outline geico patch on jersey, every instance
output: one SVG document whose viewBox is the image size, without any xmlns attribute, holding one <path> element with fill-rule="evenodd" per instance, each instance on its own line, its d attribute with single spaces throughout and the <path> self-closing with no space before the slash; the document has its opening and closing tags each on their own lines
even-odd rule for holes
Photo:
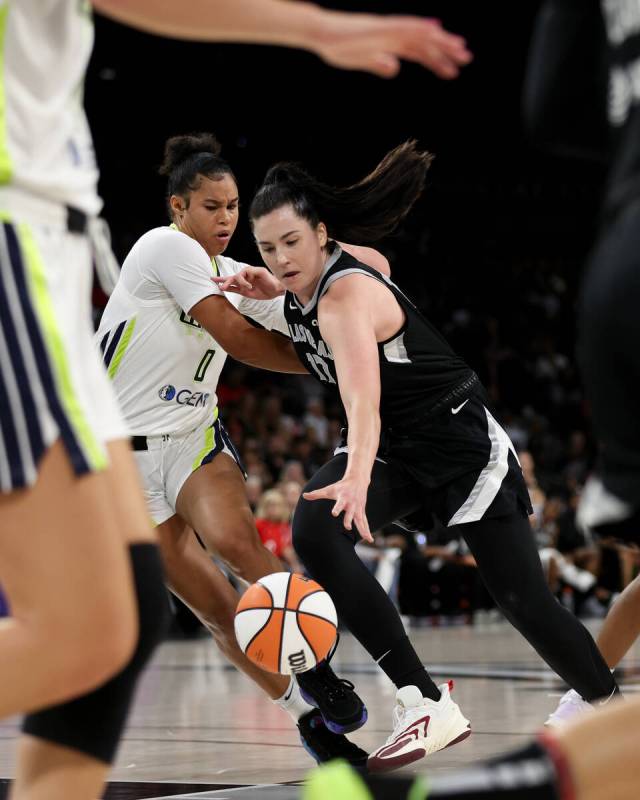
<svg viewBox="0 0 640 800">
<path fill-rule="evenodd" d="M 178 404 L 199 407 L 207 405 L 211 395 L 207 392 L 193 391 L 187 388 L 177 390 L 173 385 L 168 384 L 161 387 L 157 395 L 163 400 L 169 402 L 174 401 Z"/>
</svg>

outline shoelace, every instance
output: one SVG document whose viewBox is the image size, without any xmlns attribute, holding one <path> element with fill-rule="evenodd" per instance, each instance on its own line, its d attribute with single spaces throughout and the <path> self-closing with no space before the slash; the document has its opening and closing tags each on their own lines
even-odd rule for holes
<svg viewBox="0 0 640 800">
<path fill-rule="evenodd" d="M 404 718 L 406 709 L 402 706 L 396 705 L 393 710 L 393 726 L 394 730 L 401 722 Z"/>
<path fill-rule="evenodd" d="M 341 699 L 345 697 L 349 691 L 353 691 L 355 687 L 353 683 L 347 679 L 338 677 L 331 669 L 327 662 L 316 669 L 314 676 L 326 689 L 326 697 L 329 702 Z"/>
<path fill-rule="evenodd" d="M 354 683 L 344 678 L 339 678 L 330 667 L 329 663 L 333 657 L 337 649 L 340 639 L 340 635 L 337 631 L 335 642 L 325 659 L 317 665 L 316 669 L 308 672 L 306 680 L 317 678 L 318 682 L 328 689 L 326 696 L 327 700 L 330 702 L 344 698 L 348 692 L 353 691 L 355 687 Z"/>
</svg>

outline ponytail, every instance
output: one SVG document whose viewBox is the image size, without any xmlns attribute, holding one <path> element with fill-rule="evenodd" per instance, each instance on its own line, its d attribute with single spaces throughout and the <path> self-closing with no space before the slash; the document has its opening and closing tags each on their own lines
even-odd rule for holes
<svg viewBox="0 0 640 800">
<path fill-rule="evenodd" d="M 424 188 L 427 171 L 433 159 L 431 153 L 417 150 L 415 140 L 410 140 L 389 152 L 373 171 L 359 182 L 347 187 L 332 187 L 316 179 L 299 166 L 291 163 L 279 163 L 269 170 L 251 205 L 250 216 L 252 222 L 284 205 L 291 205 L 298 216 L 306 219 L 315 228 L 320 221 L 325 223 L 330 237 L 356 244 L 368 244 L 373 243 L 392 233 L 420 196 Z"/>
</svg>

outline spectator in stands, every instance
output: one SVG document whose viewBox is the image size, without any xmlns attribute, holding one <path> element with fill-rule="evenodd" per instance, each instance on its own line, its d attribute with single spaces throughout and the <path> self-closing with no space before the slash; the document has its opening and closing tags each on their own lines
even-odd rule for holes
<svg viewBox="0 0 640 800">
<path fill-rule="evenodd" d="M 291 544 L 291 528 L 289 511 L 283 494 L 274 488 L 263 494 L 256 510 L 256 526 L 262 542 L 275 556 L 279 558 L 294 572 L 305 572 L 298 559 Z"/>
</svg>

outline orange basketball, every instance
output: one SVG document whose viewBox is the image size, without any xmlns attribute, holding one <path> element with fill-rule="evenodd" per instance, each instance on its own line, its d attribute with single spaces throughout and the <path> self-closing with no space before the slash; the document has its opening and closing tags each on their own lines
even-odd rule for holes
<svg viewBox="0 0 640 800">
<path fill-rule="evenodd" d="M 268 672 L 290 674 L 309 670 L 326 657 L 337 637 L 337 615 L 335 607 L 331 599 L 318 583 L 297 573 L 280 572 L 263 577 L 245 592 L 237 607 L 234 625 L 237 640 L 241 648 L 250 660 Z"/>
</svg>

